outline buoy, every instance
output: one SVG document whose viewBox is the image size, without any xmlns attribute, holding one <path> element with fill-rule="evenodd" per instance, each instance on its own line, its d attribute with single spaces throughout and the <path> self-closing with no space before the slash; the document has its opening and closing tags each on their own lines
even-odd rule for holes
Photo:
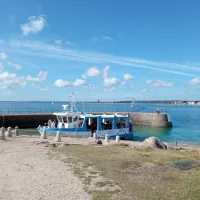
<svg viewBox="0 0 200 200">
<path fill-rule="evenodd" d="M 97 134 L 98 133 L 94 132 L 93 137 L 95 139 L 97 139 Z"/>
<path fill-rule="evenodd" d="M 15 135 L 18 136 L 19 136 L 19 127 L 17 125 L 15 128 Z"/>
<path fill-rule="evenodd" d="M 8 137 L 12 137 L 12 128 L 10 127 L 7 128 L 6 136 Z"/>
<path fill-rule="evenodd" d="M 0 130 L 0 140 L 5 140 L 5 128 L 3 126 Z"/>
<path fill-rule="evenodd" d="M 116 137 L 116 141 L 117 143 L 120 142 L 120 136 L 118 134 Z"/>
<path fill-rule="evenodd" d="M 57 131 L 56 136 L 54 139 L 54 142 L 61 142 L 60 131 Z"/>
<path fill-rule="evenodd" d="M 47 139 L 46 131 L 45 128 L 42 132 L 41 137 L 41 139 Z"/>
<path fill-rule="evenodd" d="M 107 133 L 105 136 L 105 140 L 103 141 L 108 142 L 109 142 L 109 135 Z"/>
</svg>

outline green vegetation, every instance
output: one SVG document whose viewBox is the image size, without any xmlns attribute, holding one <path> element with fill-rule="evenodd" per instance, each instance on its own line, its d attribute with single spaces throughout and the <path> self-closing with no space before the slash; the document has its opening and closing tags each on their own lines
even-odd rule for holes
<svg viewBox="0 0 200 200">
<path fill-rule="evenodd" d="M 71 163 L 75 170 L 76 175 L 79 176 L 85 185 L 86 191 L 92 194 L 94 200 L 107 199 L 111 199 L 120 200 L 124 199 L 129 200 L 136 199 L 145 200 L 176 199 L 195 200 L 200 199 L 200 192 L 199 188 L 200 178 L 200 167 L 195 168 L 183 171 L 171 167 L 169 163 L 176 160 L 189 158 L 200 161 L 200 156 L 199 152 L 182 152 L 175 150 L 162 150 L 149 148 L 145 149 L 138 149 L 120 145 L 98 147 L 92 146 L 68 145 L 56 151 L 59 155 L 66 156 L 65 162 Z M 103 177 L 99 179 L 99 181 L 97 177 Z M 98 181 L 94 181 L 96 177 Z"/>
</svg>

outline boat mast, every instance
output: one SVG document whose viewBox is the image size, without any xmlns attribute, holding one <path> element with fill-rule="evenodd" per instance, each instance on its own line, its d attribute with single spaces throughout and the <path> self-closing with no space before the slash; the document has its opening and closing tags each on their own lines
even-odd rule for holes
<svg viewBox="0 0 200 200">
<path fill-rule="evenodd" d="M 75 98 L 76 96 L 74 91 L 73 91 L 71 96 L 70 97 L 70 108 L 71 106 L 70 112 L 78 112 L 78 111 L 75 104 Z"/>
</svg>

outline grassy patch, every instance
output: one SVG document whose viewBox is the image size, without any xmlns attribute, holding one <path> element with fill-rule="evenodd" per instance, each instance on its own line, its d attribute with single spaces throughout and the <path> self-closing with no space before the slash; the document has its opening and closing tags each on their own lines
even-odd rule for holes
<svg viewBox="0 0 200 200">
<path fill-rule="evenodd" d="M 113 182 L 109 181 L 99 181 L 101 182 L 97 182 L 96 185 L 96 186 L 101 187 L 103 187 L 113 185 Z"/>
<path fill-rule="evenodd" d="M 200 199 L 200 192 L 199 188 L 200 178 L 200 167 L 194 168 L 190 170 L 181 171 L 174 168 L 169 165 L 170 162 L 182 159 L 192 159 L 200 161 L 200 154 L 197 152 L 182 152 L 174 150 L 164 150 L 148 148 L 146 149 L 141 149 L 126 147 L 122 145 L 106 146 L 101 148 L 97 148 L 90 146 L 73 146 L 69 145 L 59 150 L 60 153 L 70 158 L 69 162 L 76 166 L 80 163 L 85 164 L 74 171 L 77 175 L 85 180 L 86 188 L 87 189 L 92 180 L 93 176 L 98 174 L 103 176 L 107 180 L 112 180 L 110 181 L 102 181 L 96 182 L 96 187 L 103 187 L 112 184 L 120 185 L 121 191 L 91 191 L 95 200 L 104 199 L 111 199 L 120 200 L 125 199 L 129 200 L 134 199 L 150 200 L 163 199 L 188 199 L 193 200 Z M 82 172 L 88 169 L 90 166 L 94 166 L 98 172 L 90 172 L 89 176 L 82 175 Z"/>
</svg>

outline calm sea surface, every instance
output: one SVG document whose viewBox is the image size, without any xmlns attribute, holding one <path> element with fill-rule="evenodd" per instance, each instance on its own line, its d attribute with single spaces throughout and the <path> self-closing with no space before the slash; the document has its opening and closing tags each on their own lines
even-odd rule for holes
<svg viewBox="0 0 200 200">
<path fill-rule="evenodd" d="M 158 108 L 162 111 L 166 108 L 172 120 L 173 124 L 173 128 L 153 128 L 145 126 L 134 126 L 135 133 L 134 140 L 139 140 L 141 141 L 150 136 L 155 136 L 159 138 L 163 141 L 170 142 L 175 142 L 176 140 L 181 143 L 195 144 L 200 145 L 200 106 L 178 106 L 157 104 L 135 104 L 133 110 L 130 104 L 96 104 L 84 103 L 86 104 L 79 103 L 77 106 L 78 110 L 87 112 L 90 111 L 135 111 L 139 111 L 148 112 L 157 110 Z M 62 102 L 54 102 L 52 105 L 52 102 L 0 102 L 0 114 L 7 113 L 14 113 L 48 112 L 59 111 L 63 108 L 60 106 L 67 103 Z"/>
</svg>

